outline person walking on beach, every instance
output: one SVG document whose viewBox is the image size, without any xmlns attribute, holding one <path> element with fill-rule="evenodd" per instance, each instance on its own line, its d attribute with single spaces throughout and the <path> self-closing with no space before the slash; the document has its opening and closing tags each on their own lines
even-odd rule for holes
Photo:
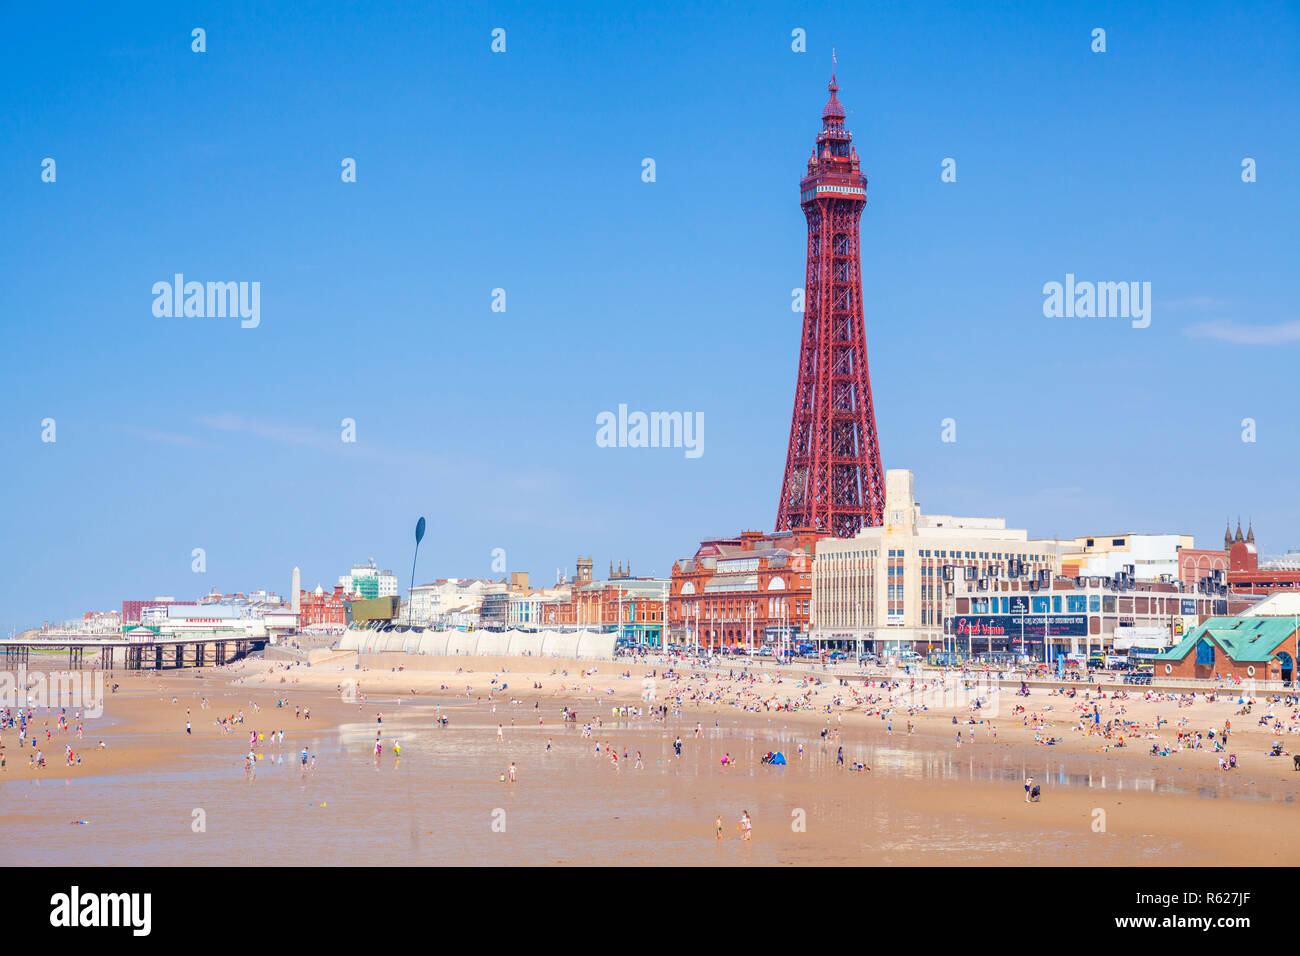
<svg viewBox="0 0 1300 956">
<path fill-rule="evenodd" d="M 716 837 L 717 844 L 720 845 L 722 838 L 723 826 L 720 814 L 717 818 L 715 823 Z"/>
<path fill-rule="evenodd" d="M 509 764 L 508 771 L 509 781 L 513 784 L 516 780 L 516 766 L 513 761 Z"/>
<path fill-rule="evenodd" d="M 1034 778 L 1030 776 L 1026 778 L 1024 786 L 1025 794 L 1025 802 L 1028 803 L 1031 801 L 1031 794 L 1034 784 Z"/>
<path fill-rule="evenodd" d="M 837 766 L 844 766 L 844 757 L 843 748 L 844 747 L 840 746 L 837 751 L 837 761 L 836 759 Z"/>
<path fill-rule="evenodd" d="M 742 840 L 748 842 L 751 840 L 752 828 L 752 822 L 747 810 L 743 810 L 739 825 L 742 832 Z"/>
</svg>

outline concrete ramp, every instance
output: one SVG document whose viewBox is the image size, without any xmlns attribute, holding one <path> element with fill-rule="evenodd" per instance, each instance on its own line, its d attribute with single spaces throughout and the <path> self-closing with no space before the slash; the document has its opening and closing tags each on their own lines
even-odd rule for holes
<svg viewBox="0 0 1300 956">
<path fill-rule="evenodd" d="M 579 634 L 575 632 L 568 633 L 556 632 L 549 632 L 543 635 L 542 654 L 547 657 L 554 657 L 573 658 L 577 657 Z"/>
<path fill-rule="evenodd" d="M 440 631 L 426 631 L 420 640 L 417 653 L 432 656 L 444 656 L 448 654 L 448 646 L 449 634 L 455 632 Z"/>
<path fill-rule="evenodd" d="M 475 655 L 478 641 L 477 632 L 458 632 L 449 632 L 446 654 L 451 655 Z"/>
<path fill-rule="evenodd" d="M 541 656 L 542 650 L 542 634 L 515 631 L 510 634 L 508 653 L 512 656 Z"/>
<path fill-rule="evenodd" d="M 507 632 L 495 632 L 479 631 L 478 636 L 478 641 L 475 653 L 480 656 L 488 655 L 503 656 L 508 653 L 510 638 Z"/>
<path fill-rule="evenodd" d="M 582 658 L 612 659 L 614 655 L 616 636 L 612 634 L 604 634 L 588 632 L 583 632 L 578 641 L 578 650 L 575 656 Z"/>
</svg>

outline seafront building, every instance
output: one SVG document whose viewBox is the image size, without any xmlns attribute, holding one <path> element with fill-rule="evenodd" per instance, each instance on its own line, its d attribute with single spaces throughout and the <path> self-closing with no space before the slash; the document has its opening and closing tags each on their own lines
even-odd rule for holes
<svg viewBox="0 0 1300 956">
<path fill-rule="evenodd" d="M 809 635 L 814 547 L 825 535 L 810 528 L 770 533 L 748 530 L 735 537 L 705 539 L 692 557 L 676 561 L 672 570 L 669 604 L 670 642 L 708 650 L 733 649 L 758 650 L 771 645 L 790 647 Z"/>
<path fill-rule="evenodd" d="M 1252 524 L 1244 534 L 1239 521 L 1234 533 L 1230 526 L 1225 530 L 1222 550 L 1196 548 L 1192 536 L 1185 534 L 1122 534 L 1078 538 L 1062 555 L 1062 573 L 1069 576 L 1108 577 L 1124 570 L 1138 580 L 1180 581 L 1186 591 L 1207 591 L 1224 584 L 1236 592 L 1267 594 L 1278 592 L 1300 592 L 1300 551 L 1273 558 L 1260 558 Z"/>
<path fill-rule="evenodd" d="M 298 629 L 298 621 L 292 610 L 279 603 L 249 601 L 241 597 L 194 604 L 171 603 L 143 609 L 138 623 L 124 626 L 123 631 L 136 637 L 148 633 L 155 637 L 203 641 L 214 641 L 235 638 L 268 638 L 273 640 Z"/>
<path fill-rule="evenodd" d="M 812 577 L 812 637 L 821 647 L 869 650 L 890 656 L 943 645 L 944 619 L 953 609 L 950 592 L 944 585 L 960 579 L 968 583 L 1006 578 L 1047 580 L 1061 568 L 1058 541 L 1030 539 L 1024 530 L 1008 529 L 1003 518 L 969 518 L 923 514 L 914 494 L 914 475 L 905 469 L 886 472 L 885 525 L 861 529 L 852 539 L 823 538 L 817 542 Z"/>
<path fill-rule="evenodd" d="M 121 621 L 124 626 L 140 623 L 143 609 L 174 604 L 193 606 L 197 606 L 198 601 L 177 601 L 173 596 L 158 596 L 152 599 L 127 599 L 122 601 Z"/>
<path fill-rule="evenodd" d="M 1300 657 L 1300 593 L 1276 593 L 1235 616 L 1217 616 L 1207 619 L 1190 631 L 1175 645 L 1155 659 L 1155 674 L 1162 677 L 1217 679 L 1227 678 L 1243 681 L 1276 681 L 1291 687 L 1296 677 L 1296 662 Z"/>
<path fill-rule="evenodd" d="M 1009 656 L 1025 655 L 1036 661 L 1051 663 L 1062 657 L 1150 659 L 1166 650 L 1209 617 L 1240 614 L 1261 601 L 1261 596 L 1232 593 L 1223 585 L 1211 592 L 1186 590 L 1180 581 L 1143 581 L 1124 568 L 1110 577 L 1058 575 L 1049 579 L 991 579 L 955 582 L 944 638 L 938 646 L 965 659 L 982 655 Z"/>
<path fill-rule="evenodd" d="M 1061 551 L 1061 573 L 1071 576 L 1091 576 L 1110 577 L 1127 568 L 1137 580 L 1176 580 L 1180 574 L 1180 554 L 1195 547 L 1192 535 L 1179 533 L 1161 534 L 1129 533 L 1097 535 L 1076 538 Z"/>
<path fill-rule="evenodd" d="M 624 644 L 650 648 L 663 646 L 670 583 L 668 579 L 633 576 L 629 562 L 626 570 L 620 560 L 616 570 L 612 563 L 607 580 L 594 580 L 592 558 L 578 557 L 576 578 L 557 586 L 552 596 L 545 598 L 539 606 L 540 626 L 543 630 L 597 630 L 613 632 Z"/>
<path fill-rule="evenodd" d="M 485 592 L 495 583 L 488 578 L 445 578 L 418 585 L 410 591 L 412 623 L 423 626 L 441 625 L 455 627 L 477 623 Z"/>
<path fill-rule="evenodd" d="M 335 585 L 332 592 L 326 592 L 319 583 L 313 591 L 301 591 L 299 597 L 298 627 L 304 631 L 314 632 L 338 630 L 346 626 L 346 603 L 350 596 L 345 590 L 342 584 Z"/>
<path fill-rule="evenodd" d="M 543 607 L 549 602 L 568 601 L 571 588 L 561 585 L 551 588 L 537 589 L 530 587 L 528 572 L 512 572 L 509 581 L 502 581 L 489 585 L 483 594 L 482 604 L 479 613 L 479 627 L 495 630 L 522 630 L 531 631 L 539 629 L 543 622 Z"/>
<path fill-rule="evenodd" d="M 390 570 L 379 570 L 372 559 L 365 564 L 354 565 L 349 573 L 339 577 L 338 582 L 346 594 L 354 594 L 362 598 L 388 597 L 398 595 L 398 582 L 396 576 Z"/>
</svg>

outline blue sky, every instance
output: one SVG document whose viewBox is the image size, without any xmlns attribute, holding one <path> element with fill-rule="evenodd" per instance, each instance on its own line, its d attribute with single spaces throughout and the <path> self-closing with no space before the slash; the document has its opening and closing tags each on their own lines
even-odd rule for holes
<svg viewBox="0 0 1300 956">
<path fill-rule="evenodd" d="M 371 556 L 407 581 L 415 517 L 429 518 L 418 577 L 489 575 L 493 548 L 544 583 L 581 553 L 663 575 L 703 537 L 772 527 L 786 449 L 800 322 L 789 301 L 804 279 L 805 226 L 797 186 L 819 126 L 834 45 L 842 103 L 871 184 L 861 232 L 868 346 L 884 466 L 912 468 L 925 511 L 1000 516 L 1038 536 L 1181 530 L 1214 545 L 1228 516 L 1252 519 L 1265 554 L 1300 545 L 1294 369 L 1300 338 L 1295 302 L 1300 15 L 1292 5 L 1173 4 L 638 4 L 620 12 L 598 5 L 258 3 L 6 8 L 0 14 L 0 204 L 4 204 L 0 435 L 6 504 L 0 519 L 1 630 L 156 595 L 287 587 L 294 564 L 310 587 Z M 1153 283 L 1151 327 L 1114 319 L 1044 319 L 1042 285 L 1065 277 Z M 151 286 L 179 271 L 191 279 L 261 282 L 261 323 L 153 316 Z M 597 448 L 595 416 L 618 408 L 703 412 L 706 450 Z M 340 182 L 342 158 L 357 159 L 357 183 Z M 943 158 L 957 160 L 957 183 L 939 181 Z M 1242 158 L 1257 160 L 1258 182 L 1241 182 Z M 191 573 L 194 547 L 206 549 L 207 574 Z M 192 28 L 206 29 L 207 52 L 191 52 Z M 491 30 L 506 29 L 506 53 L 491 53 Z M 357 442 L 340 441 L 342 419 L 357 421 Z M 1093 28 L 1106 29 L 1106 53 L 1090 51 Z M 56 159 L 57 182 L 41 182 L 43 158 Z M 506 312 L 491 312 L 492 289 L 506 289 Z M 957 421 L 957 442 L 940 441 L 945 417 Z M 42 419 L 56 420 L 57 441 L 41 442 Z M 791 51 L 793 29 L 806 30 L 807 53 Z M 1256 419 L 1257 442 L 1240 440 L 1246 417 Z M 641 181 L 644 157 L 656 160 L 656 182 Z"/>
</svg>

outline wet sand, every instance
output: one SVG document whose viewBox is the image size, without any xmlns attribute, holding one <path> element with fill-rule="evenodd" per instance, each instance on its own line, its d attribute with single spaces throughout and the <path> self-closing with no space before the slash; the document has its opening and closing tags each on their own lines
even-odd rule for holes
<svg viewBox="0 0 1300 956">
<path fill-rule="evenodd" d="M 1242 770 L 1220 774 L 1214 754 L 1188 751 L 1159 759 L 1070 732 L 1065 710 L 1049 711 L 1048 732 L 1065 738 L 1057 747 L 1039 747 L 1003 695 L 997 741 L 978 723 L 975 743 L 956 746 L 950 713 L 937 710 L 908 719 L 895 713 L 891 735 L 880 718 L 846 706 L 818 713 L 819 701 L 844 691 L 833 682 L 810 688 L 790 679 L 756 690 L 787 696 L 813 691 L 807 711 L 750 713 L 717 701 L 688 702 L 680 719 L 613 718 L 615 704 L 640 706 L 643 670 L 599 663 L 596 675 L 579 675 L 591 663 L 484 659 L 401 659 L 402 672 L 382 654 L 358 669 L 351 654 L 306 667 L 253 661 L 199 671 L 117 676 L 121 689 L 107 698 L 104 718 L 86 721 L 83 740 L 53 733 L 44 770 L 28 770 L 14 731 L 0 733 L 9 763 L 0 785 L 0 821 L 8 826 L 0 864 L 51 864 L 688 864 L 1295 865 L 1300 859 L 1292 762 L 1258 756 L 1276 734 L 1252 732 L 1232 717 Z M 1146 708 L 1199 729 L 1220 723 L 1229 703 L 1188 707 L 1125 701 L 1130 720 Z M 244 760 L 251 731 L 285 730 L 284 744 L 261 742 L 254 778 L 245 779 Z M 1024 804 L 1022 782 L 1030 773 L 1044 785 L 1043 802 Z M 1032 712 L 1067 702 L 1037 691 L 1021 702 Z M 851 772 L 834 763 L 841 744 L 848 762 L 866 761 L 872 772 Z M 790 760 L 785 768 L 761 765 L 759 756 L 779 748 Z M 741 841 L 736 822 L 746 809 L 754 821 L 753 840 Z M 723 676 L 689 682 L 692 689 L 736 687 Z M 226 734 L 213 721 L 243 710 L 244 721 Z M 61 765 L 66 741 L 83 754 L 80 766 Z M 315 771 L 302 772 L 297 754 L 305 746 L 317 758 Z M 608 741 L 620 755 L 618 770 L 595 747 Z M 580 723 L 560 723 L 564 706 L 578 709 Z M 512 760 L 519 771 L 516 783 L 499 781 Z M 655 688 L 660 698 L 673 686 L 659 672 Z M 839 738 L 827 746 L 819 732 L 827 726 Z M 377 762 L 373 751 L 377 731 L 385 749 Z M 438 710 L 450 718 L 445 730 L 433 722 Z M 683 740 L 683 757 L 672 754 L 676 734 Z M 310 708 L 311 720 L 294 716 L 294 707 Z M 722 816 L 723 840 L 716 840 L 714 820 Z M 195 733 L 185 735 L 186 707 Z M 599 716 L 587 739 L 581 728 Z"/>
</svg>

